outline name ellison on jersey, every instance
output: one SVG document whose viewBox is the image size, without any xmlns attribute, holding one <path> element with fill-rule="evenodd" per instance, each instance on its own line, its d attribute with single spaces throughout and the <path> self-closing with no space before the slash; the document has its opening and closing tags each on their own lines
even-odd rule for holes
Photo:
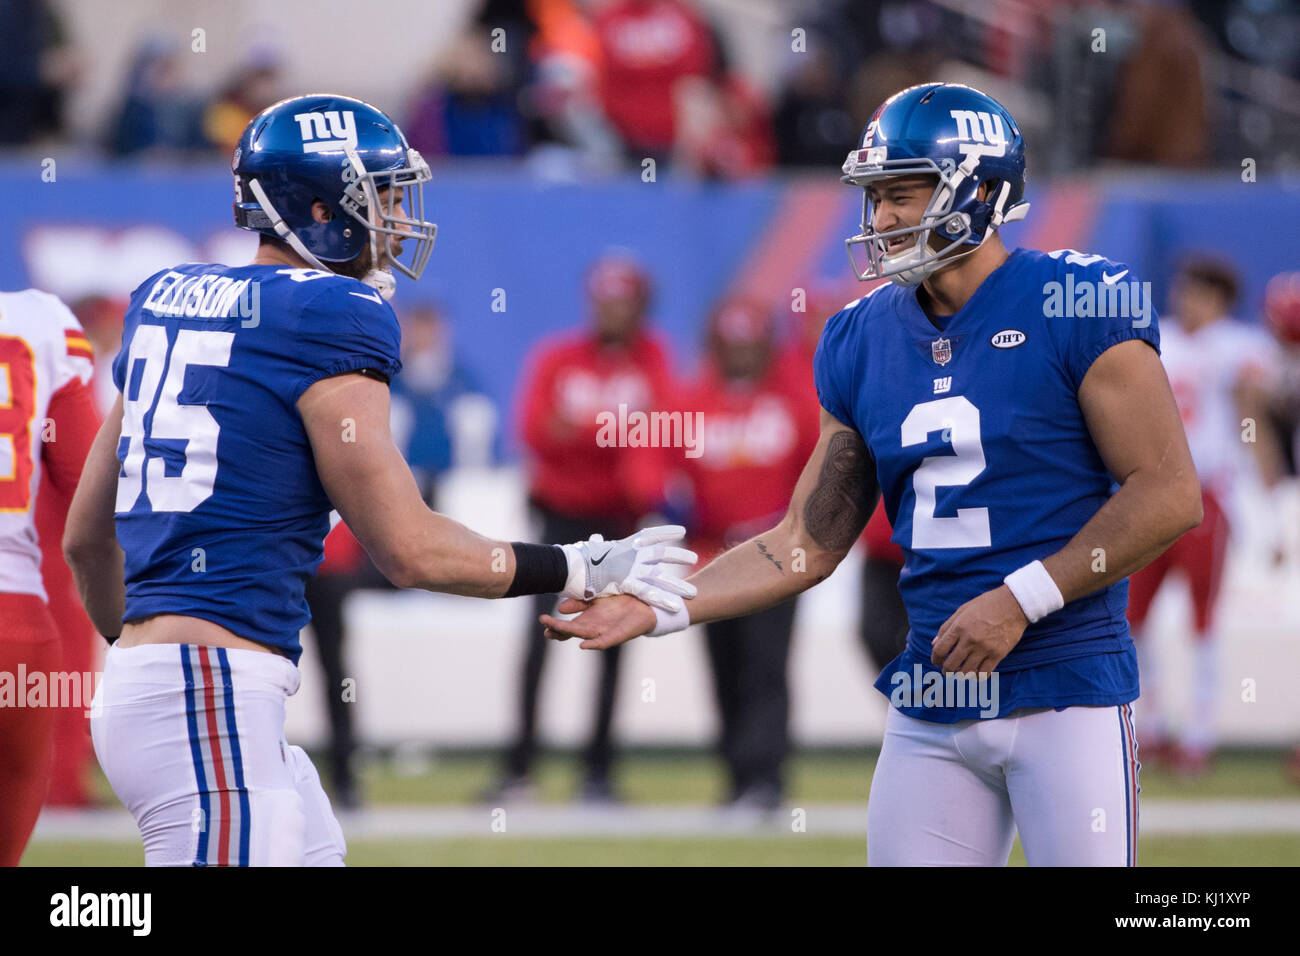
<svg viewBox="0 0 1300 956">
<path fill-rule="evenodd" d="M 257 284 L 250 278 L 239 279 L 211 274 L 188 275 L 168 270 L 154 284 L 141 308 L 156 315 L 207 318 L 229 318 L 237 314 L 246 317 L 252 314 L 258 294 Z"/>
</svg>

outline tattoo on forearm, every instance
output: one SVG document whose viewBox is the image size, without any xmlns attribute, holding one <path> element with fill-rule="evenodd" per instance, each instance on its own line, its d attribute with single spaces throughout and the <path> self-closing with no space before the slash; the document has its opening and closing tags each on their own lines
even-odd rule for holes
<svg viewBox="0 0 1300 956">
<path fill-rule="evenodd" d="M 869 509 L 874 506 L 877 491 L 873 462 L 862 437 L 855 431 L 845 429 L 834 434 L 829 441 L 817 483 L 805 505 L 803 520 L 810 536 L 821 547 L 831 551 L 845 551 L 853 544 L 869 517 Z"/>
<path fill-rule="evenodd" d="M 784 570 L 780 561 L 770 552 L 761 539 L 755 542 L 760 553 L 776 566 L 776 568 L 784 574 Z"/>
</svg>

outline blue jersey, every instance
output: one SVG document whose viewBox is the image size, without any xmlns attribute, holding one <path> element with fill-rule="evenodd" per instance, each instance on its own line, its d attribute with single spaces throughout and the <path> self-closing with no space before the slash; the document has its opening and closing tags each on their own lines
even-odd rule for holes
<svg viewBox="0 0 1300 956">
<path fill-rule="evenodd" d="M 911 624 L 906 648 L 875 684 L 889 697 L 901 681 L 932 671 L 930 645 L 942 624 L 961 604 L 1001 584 L 1007 573 L 1060 550 L 1117 490 L 1091 439 L 1076 395 L 1085 374 L 1101 352 L 1127 339 L 1141 339 L 1159 350 L 1158 326 L 1145 290 L 1122 265 L 1080 253 L 1016 250 L 938 330 L 920 307 L 914 289 L 885 284 L 829 319 L 814 359 L 817 392 L 824 409 L 862 435 L 873 457 L 884 504 L 906 561 L 898 583 Z M 1027 628 L 1020 642 L 998 666 L 999 717 L 1018 707 L 1121 704 L 1137 698 L 1137 663 L 1126 619 L 1127 579 L 1078 599 Z M 980 715 L 980 707 L 902 706 L 894 705 L 916 718 L 947 723 Z"/>
<path fill-rule="evenodd" d="M 117 538 L 125 553 L 125 622 L 164 612 L 211 620 L 244 637 L 285 650 L 296 663 L 301 651 L 297 633 L 311 618 L 304 597 L 305 581 L 321 561 L 331 505 L 318 477 L 309 440 L 295 403 L 308 387 L 323 378 L 368 367 L 390 377 L 399 372 L 400 329 L 391 307 L 368 285 L 333 273 L 298 268 L 188 264 L 150 276 L 133 294 L 124 319 L 123 345 L 112 370 L 123 400 L 116 513 Z"/>
</svg>

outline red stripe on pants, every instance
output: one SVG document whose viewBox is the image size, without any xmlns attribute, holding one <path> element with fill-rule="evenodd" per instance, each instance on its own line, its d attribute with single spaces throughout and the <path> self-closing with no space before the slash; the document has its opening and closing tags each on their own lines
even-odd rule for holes
<svg viewBox="0 0 1300 956">
<path fill-rule="evenodd" d="M 204 682 L 204 704 L 208 733 L 208 745 L 211 755 L 214 779 L 209 784 L 210 790 L 215 789 L 219 795 L 220 805 L 220 815 L 218 841 L 218 866 L 229 866 L 230 806 L 229 790 L 222 755 L 219 725 L 214 701 L 212 656 L 217 654 L 215 649 L 200 645 L 198 651 Z"/>
</svg>

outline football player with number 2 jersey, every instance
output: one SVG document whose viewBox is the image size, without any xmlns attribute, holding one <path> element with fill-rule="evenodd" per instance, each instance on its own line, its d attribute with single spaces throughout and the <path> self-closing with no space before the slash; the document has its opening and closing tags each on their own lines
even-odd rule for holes
<svg viewBox="0 0 1300 956">
<path fill-rule="evenodd" d="M 249 265 L 184 264 L 147 278 L 133 294 L 124 321 L 123 346 L 112 371 L 120 396 L 93 445 L 70 512 L 63 546 L 91 620 L 112 642 L 90 720 L 95 751 L 107 778 L 140 827 L 149 865 L 342 865 L 343 836 L 308 757 L 284 740 L 285 699 L 298 689 L 299 632 L 309 619 L 303 584 L 321 561 L 331 510 L 336 508 L 383 572 L 397 585 L 489 598 L 557 592 L 572 596 L 629 593 L 676 611 L 694 588 L 662 572 L 661 564 L 693 564 L 694 554 L 671 545 L 685 530 L 674 526 L 646 530 L 619 541 L 557 546 L 492 541 L 427 508 L 389 433 L 389 380 L 399 372 L 400 330 L 388 299 L 396 287 L 392 269 L 416 279 L 426 265 L 437 227 L 423 218 L 423 187 L 430 170 L 390 118 L 368 104 L 342 96 L 314 95 L 280 101 L 252 119 L 234 153 L 236 224 L 263 236 Z"/>
<path fill-rule="evenodd" d="M 560 604 L 574 619 L 543 618 L 552 636 L 596 649 L 758 610 L 789 598 L 827 577 L 851 549 L 881 495 L 906 562 L 898 583 L 911 624 L 906 647 L 875 682 L 891 703 L 868 806 L 868 863 L 875 865 L 1005 865 L 1017 830 L 1030 865 L 1132 865 L 1136 861 L 1138 770 L 1131 707 L 1139 692 L 1135 651 L 1125 618 L 1127 578 L 1200 521 L 1200 490 L 1174 400 L 1158 354 L 1158 327 L 1145 286 L 1124 265 L 1069 250 L 1048 253 L 1004 247 L 998 227 L 1026 216 L 1024 140 L 1006 108 L 965 85 L 929 83 L 903 90 L 880 106 L 844 165 L 844 182 L 864 189 L 862 232 L 847 243 L 859 279 L 892 279 L 829 318 L 813 362 L 821 410 L 821 436 L 778 525 L 725 553 L 688 579 L 698 591 L 679 613 L 643 607 L 623 597 Z"/>
</svg>

